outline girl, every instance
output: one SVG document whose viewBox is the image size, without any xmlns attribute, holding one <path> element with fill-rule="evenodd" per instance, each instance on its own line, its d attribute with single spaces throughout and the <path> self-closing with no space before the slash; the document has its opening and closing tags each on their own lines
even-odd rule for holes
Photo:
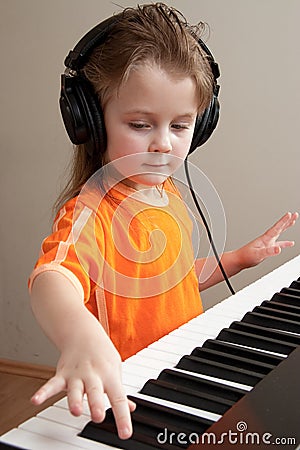
<svg viewBox="0 0 300 450">
<path fill-rule="evenodd" d="M 90 125 L 85 129 L 77 124 L 75 132 L 85 136 L 71 136 L 75 142 L 84 142 L 75 149 L 73 172 L 68 187 L 61 196 L 52 234 L 43 241 L 41 254 L 30 278 L 30 287 L 33 311 L 45 332 L 61 352 L 56 374 L 32 398 L 33 404 L 40 404 L 56 393 L 66 389 L 70 411 L 75 415 L 81 415 L 83 393 L 87 394 L 92 420 L 101 422 L 105 416 L 103 394 L 107 394 L 111 403 L 120 438 L 129 438 L 132 432 L 130 413 L 135 407 L 126 397 L 121 380 L 121 360 L 125 359 L 202 312 L 198 279 L 206 260 L 194 260 L 191 242 L 191 223 L 180 195 L 170 177 L 188 155 L 196 122 L 210 104 L 215 86 L 211 65 L 198 40 L 203 25 L 192 29 L 177 11 L 159 3 L 126 9 L 108 23 L 101 43 L 86 51 L 87 56 L 75 66 L 76 77 L 63 77 L 64 90 L 73 89 L 74 96 L 82 105 Z M 298 214 L 288 213 L 263 235 L 240 249 L 222 254 L 222 262 L 228 277 L 259 263 L 267 257 L 280 253 L 282 248 L 292 246 L 294 242 L 277 240 L 281 232 L 294 224 Z M 203 290 L 224 279 L 218 269 L 200 285 Z M 62 97 L 62 110 L 68 113 L 68 106 Z M 76 79 L 76 87 L 67 85 Z"/>
</svg>

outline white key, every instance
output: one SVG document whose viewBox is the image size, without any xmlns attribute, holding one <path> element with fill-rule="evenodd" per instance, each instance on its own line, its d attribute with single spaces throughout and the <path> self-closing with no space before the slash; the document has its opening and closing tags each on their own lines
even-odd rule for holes
<svg viewBox="0 0 300 450">
<path fill-rule="evenodd" d="M 203 336 L 199 336 L 199 340 L 196 342 L 193 341 L 182 343 L 178 340 L 177 344 L 170 339 L 170 341 L 158 341 L 150 345 L 148 348 L 152 349 L 156 349 L 160 351 L 164 351 L 170 353 L 172 353 L 178 357 L 174 359 L 177 363 L 181 356 L 191 353 L 193 349 L 197 346 L 201 346 L 205 341 L 212 336 L 207 336 L 201 335 Z"/>
<path fill-rule="evenodd" d="M 27 431 L 50 438 L 54 436 L 56 440 L 67 444 L 72 445 L 76 448 L 86 449 L 103 450 L 113 449 L 113 447 L 84 438 L 77 436 L 78 430 L 60 423 L 54 422 L 37 417 L 29 420 L 20 425 L 19 429 L 20 428 Z M 44 447 L 45 449 L 48 447 Z"/>
<path fill-rule="evenodd" d="M 223 319 L 222 324 L 218 323 L 212 323 L 204 329 L 202 330 L 200 326 L 198 334 L 194 333 L 192 334 L 195 334 L 195 338 L 193 342 L 194 342 L 196 347 L 198 345 L 199 339 L 201 339 L 204 335 L 206 339 L 213 338 L 219 333 L 220 329 L 224 328 L 226 325 L 225 321 Z M 187 331 L 186 329 L 179 329 L 173 334 L 172 332 L 172 336 L 175 335 L 173 336 L 184 338 L 185 335 Z M 228 320 L 229 325 L 231 322 L 232 324 L 232 320 Z"/>
<path fill-rule="evenodd" d="M 148 348 L 158 348 L 162 349 L 165 344 L 167 349 L 170 348 L 170 352 L 174 353 L 178 355 L 182 355 L 196 347 L 203 336 L 204 335 L 199 335 L 198 340 L 185 339 L 182 337 L 180 337 L 170 334 L 150 345 Z M 209 337 L 204 336 L 205 341 Z"/>
<path fill-rule="evenodd" d="M 69 410 L 67 397 L 63 397 L 63 398 L 56 402 L 53 406 L 59 407 L 65 409 L 65 410 Z M 87 417 L 90 417 L 90 412 L 87 399 L 86 396 L 84 396 L 83 401 L 83 415 Z"/>
<path fill-rule="evenodd" d="M 17 446 L 24 449 L 33 450 L 74 450 L 74 446 L 66 443 L 58 441 L 51 437 L 51 438 L 24 430 L 17 428 L 19 429 L 14 429 L 1 436 L 0 441 L 1 442 L 12 445 Z"/>
<path fill-rule="evenodd" d="M 209 335 L 211 332 L 211 327 L 216 328 L 219 330 L 223 327 L 224 319 L 223 317 L 219 317 L 213 318 L 210 315 L 209 318 L 204 321 L 200 321 L 195 319 L 181 326 L 178 330 L 185 330 L 190 331 L 196 333 L 197 337 L 197 339 L 200 334 L 207 334 L 207 330 L 209 330 Z M 208 312 L 203 314 L 205 317 Z M 172 333 L 169 334 L 173 334 L 173 331 Z"/>
<path fill-rule="evenodd" d="M 138 390 L 137 389 L 131 386 L 124 386 L 125 388 L 126 395 L 131 395 L 136 394 L 134 393 Z"/>
<path fill-rule="evenodd" d="M 43 411 L 38 414 L 37 417 L 59 423 L 61 423 L 69 427 L 76 429 L 77 431 L 81 431 L 90 420 L 90 416 L 82 415 L 78 417 L 73 416 L 67 409 L 60 408 L 53 406 L 47 408 Z"/>
<path fill-rule="evenodd" d="M 67 397 L 63 397 L 63 398 L 56 402 L 53 406 L 54 406 L 67 410 L 69 410 Z M 90 411 L 87 398 L 86 395 L 84 395 L 83 400 L 83 412 L 82 414 L 87 417 L 90 418 Z M 106 394 L 104 394 L 104 404 L 106 409 L 110 407 L 110 404 Z"/>
<path fill-rule="evenodd" d="M 130 364 L 143 366 L 144 367 L 148 367 L 153 368 L 159 370 L 161 370 L 167 367 L 172 367 L 172 364 L 168 364 L 165 360 L 162 360 L 144 356 L 140 354 L 138 355 L 133 356 L 135 357 L 130 358 Z M 125 361 L 127 362 L 128 361 L 129 363 L 129 360 Z"/>
<path fill-rule="evenodd" d="M 148 358 L 146 357 L 148 356 L 152 358 L 157 359 L 160 361 L 165 361 L 167 365 L 168 363 L 173 364 L 175 365 L 178 361 L 178 356 L 173 353 L 158 349 L 160 348 L 147 347 L 139 352 L 138 355 L 144 357 Z"/>
<path fill-rule="evenodd" d="M 144 378 L 140 376 L 136 373 L 134 374 L 124 372 L 126 373 L 122 373 L 122 380 L 126 388 L 126 386 L 127 386 L 135 388 L 137 390 L 141 388 L 143 386 L 144 382 Z"/>
<path fill-rule="evenodd" d="M 197 343 L 200 335 L 204 335 L 211 334 L 212 330 L 215 330 L 216 326 L 216 325 L 211 323 L 208 327 L 207 325 L 204 330 L 199 325 L 197 332 L 191 330 L 192 324 L 191 327 L 186 326 L 182 326 L 185 328 L 180 327 L 180 328 L 175 330 L 167 336 L 171 336 L 171 337 L 175 336 L 180 338 L 184 340 L 189 339 Z"/>
<path fill-rule="evenodd" d="M 141 365 L 130 363 L 131 364 L 123 365 L 122 367 L 122 371 L 123 377 L 124 379 L 124 374 L 130 374 L 135 375 L 133 374 L 138 374 L 138 376 L 144 380 L 143 383 L 144 383 L 150 378 L 157 378 L 157 377 L 161 371 L 160 369 L 145 367 Z"/>
</svg>

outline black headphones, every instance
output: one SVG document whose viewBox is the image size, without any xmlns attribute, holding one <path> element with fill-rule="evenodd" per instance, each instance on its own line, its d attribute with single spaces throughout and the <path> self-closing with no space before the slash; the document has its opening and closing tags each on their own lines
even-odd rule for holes
<svg viewBox="0 0 300 450">
<path fill-rule="evenodd" d="M 81 70 L 84 66 L 90 54 L 94 48 L 105 42 L 109 32 L 113 26 L 120 18 L 122 14 L 118 14 L 107 19 L 96 26 L 85 35 L 81 39 L 65 59 L 66 73 L 61 76 L 60 108 L 64 124 L 68 135 L 72 143 L 76 145 L 85 144 L 90 154 L 97 153 L 103 154 L 106 149 L 106 134 L 102 109 L 92 86 L 85 77 L 81 74 Z M 198 147 L 204 144 L 212 134 L 218 122 L 220 108 L 218 98 L 219 86 L 217 83 L 217 79 L 220 75 L 218 64 L 214 60 L 213 56 L 201 39 L 197 39 L 198 43 L 207 55 L 210 64 L 214 79 L 214 90 L 212 99 L 208 107 L 201 116 L 197 117 L 192 141 L 189 153 L 191 153 Z"/>
</svg>

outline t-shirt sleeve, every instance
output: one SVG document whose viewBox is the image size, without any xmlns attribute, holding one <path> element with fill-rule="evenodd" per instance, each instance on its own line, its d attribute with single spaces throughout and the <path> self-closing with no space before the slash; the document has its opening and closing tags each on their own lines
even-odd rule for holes
<svg viewBox="0 0 300 450">
<path fill-rule="evenodd" d="M 71 282 L 78 292 L 84 302 L 88 301 L 91 295 L 91 291 L 96 285 L 101 283 L 102 271 L 102 259 L 104 240 L 101 224 L 94 210 L 73 198 L 63 206 L 57 215 L 53 225 L 52 233 L 42 242 L 40 254 L 33 271 L 30 276 L 29 281 L 29 290 L 31 290 L 34 279 L 41 273 L 47 271 L 54 271 L 59 272 L 63 275 Z"/>
</svg>

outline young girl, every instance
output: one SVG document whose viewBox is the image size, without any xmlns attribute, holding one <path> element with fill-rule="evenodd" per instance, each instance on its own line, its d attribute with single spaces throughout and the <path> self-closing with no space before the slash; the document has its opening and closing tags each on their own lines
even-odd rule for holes
<svg viewBox="0 0 300 450">
<path fill-rule="evenodd" d="M 191 28 L 177 11 L 162 4 L 153 4 L 125 10 L 108 26 L 101 44 L 92 49 L 76 74 L 78 86 L 76 94 L 80 99 L 83 91 L 91 97 L 89 104 L 97 118 L 95 127 L 83 137 L 84 144 L 76 146 L 72 176 L 68 187 L 61 196 L 52 234 L 44 240 L 40 256 L 30 279 L 32 308 L 40 325 L 61 352 L 56 374 L 32 398 L 33 404 L 40 404 L 58 392 L 66 390 L 70 411 L 75 415 L 81 415 L 83 393 L 87 394 L 92 420 L 101 422 L 105 415 L 103 393 L 107 394 L 111 403 L 120 438 L 129 438 L 132 432 L 130 413 L 136 406 L 126 398 L 121 379 L 121 361 L 203 312 L 199 292 L 224 279 L 218 268 L 199 286 L 198 281 L 205 259 L 194 260 L 191 239 L 192 226 L 184 204 L 171 176 L 188 155 L 196 121 L 211 102 L 214 86 L 214 79 L 207 56 L 197 41 L 203 25 Z M 282 248 L 292 246 L 294 242 L 277 240 L 281 232 L 294 224 L 298 214 L 288 213 L 263 235 L 238 250 L 224 253 L 221 259 L 228 277 L 259 263 L 267 257 L 280 253 Z"/>
</svg>

